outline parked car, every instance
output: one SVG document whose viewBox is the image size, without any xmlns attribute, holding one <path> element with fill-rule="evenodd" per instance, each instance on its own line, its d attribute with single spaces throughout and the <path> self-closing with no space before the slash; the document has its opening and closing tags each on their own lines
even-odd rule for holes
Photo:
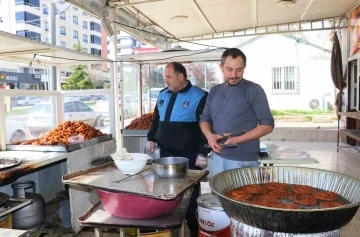
<svg viewBox="0 0 360 237">
<path fill-rule="evenodd" d="M 35 105 L 30 112 L 27 123 L 28 130 L 30 131 L 31 135 L 36 137 L 47 131 L 51 130 L 53 128 L 52 123 L 52 116 L 51 105 L 49 101 L 45 102 L 42 102 Z M 82 121 L 92 126 L 100 126 L 102 123 L 101 113 L 95 111 L 83 102 L 79 101 L 64 101 L 64 121 Z"/>
<path fill-rule="evenodd" d="M 80 101 L 81 100 L 81 96 L 65 96 L 64 99 L 64 101 Z"/>
<path fill-rule="evenodd" d="M 26 121 L 7 118 L 6 117 L 5 124 L 6 144 L 11 144 L 14 142 L 23 141 L 27 140 L 30 136 L 27 129 L 26 128 Z"/>
<path fill-rule="evenodd" d="M 20 99 L 17 103 L 17 105 L 27 106 L 28 105 L 33 105 L 42 101 L 41 98 L 32 96 L 33 97 L 26 97 L 25 99 L 21 100 Z"/>
<path fill-rule="evenodd" d="M 147 113 L 154 110 L 155 108 L 155 107 L 159 93 L 164 88 L 150 88 L 152 89 L 147 91 L 145 99 L 143 97 L 143 113 Z M 151 102 L 151 104 L 148 103 Z M 151 90 L 151 94 L 150 92 Z"/>
<path fill-rule="evenodd" d="M 90 95 L 82 95 L 84 96 L 80 96 L 80 100 L 83 101 L 91 101 L 92 100 L 92 96 Z"/>
<path fill-rule="evenodd" d="M 125 99 L 124 108 L 124 118 L 126 119 L 130 117 L 132 113 L 134 113 L 135 112 L 137 107 L 138 101 L 134 96 L 128 94 L 124 94 L 124 101 Z M 108 120 L 109 118 L 109 103 L 108 105 L 109 98 L 108 96 L 104 96 L 101 100 L 97 101 L 95 106 L 95 110 L 101 113 L 101 116 L 105 119 L 103 120 Z M 119 100 L 118 103 L 120 107 L 122 105 L 121 100 L 121 96 L 119 96 Z"/>
</svg>

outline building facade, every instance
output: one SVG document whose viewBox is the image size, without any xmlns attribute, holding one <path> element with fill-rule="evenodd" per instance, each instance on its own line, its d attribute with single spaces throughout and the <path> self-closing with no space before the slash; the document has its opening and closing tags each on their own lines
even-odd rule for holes
<svg viewBox="0 0 360 237">
<path fill-rule="evenodd" d="M 75 49 L 76 45 L 80 44 L 83 52 L 96 55 L 103 56 L 102 51 L 102 44 L 106 46 L 106 38 L 102 40 L 102 28 L 100 20 L 94 17 L 77 7 L 67 3 L 63 0 L 59 0 L 56 4 L 56 45 L 71 49 Z M 49 0 L 0 0 L 0 30 L 25 37 L 49 43 Z M 1 71 L 18 72 L 41 74 L 45 76 L 47 70 L 35 68 L 31 68 L 26 65 L 4 64 L 0 62 Z M 71 73 L 70 68 L 61 68 L 61 78 L 63 82 Z"/>
</svg>

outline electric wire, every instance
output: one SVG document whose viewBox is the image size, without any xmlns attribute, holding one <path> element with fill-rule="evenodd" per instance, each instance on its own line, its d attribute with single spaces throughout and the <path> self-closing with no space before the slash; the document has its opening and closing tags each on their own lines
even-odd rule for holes
<svg viewBox="0 0 360 237">
<path fill-rule="evenodd" d="M 125 63 L 140 63 L 154 61 L 154 60 L 136 60 L 132 61 L 116 60 L 109 60 L 111 59 L 105 60 L 85 60 L 69 58 L 54 56 L 38 54 L 34 54 L 34 58 L 37 56 L 50 58 L 68 60 L 68 61 L 81 62 L 96 62 L 100 63 L 103 62 L 114 63 L 118 62 Z M 157 59 L 155 60 L 157 61 L 162 61 L 185 56 L 190 56 L 208 53 L 219 49 L 227 49 L 225 48 L 216 48 L 214 49 L 210 49 L 202 52 L 198 52 L 190 54 L 177 55 L 165 58 Z"/>
</svg>

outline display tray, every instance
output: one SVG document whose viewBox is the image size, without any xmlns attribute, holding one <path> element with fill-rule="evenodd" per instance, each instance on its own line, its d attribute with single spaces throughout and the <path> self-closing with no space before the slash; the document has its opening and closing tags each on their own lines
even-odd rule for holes
<svg viewBox="0 0 360 237">
<path fill-rule="evenodd" d="M 181 194 L 187 189 L 199 182 L 204 177 L 208 175 L 208 170 L 191 170 L 189 169 L 186 175 L 182 177 L 169 179 L 163 179 L 158 177 L 154 174 L 150 165 L 146 165 L 142 171 L 134 175 L 124 175 L 112 162 L 92 168 L 70 174 L 63 175 L 62 180 L 63 183 L 71 185 L 77 185 L 117 192 L 122 192 L 139 195 L 152 198 L 166 200 L 173 200 Z"/>
<path fill-rule="evenodd" d="M 55 145 L 13 145 L 9 144 L 6 146 L 7 150 L 12 151 L 33 151 L 54 152 L 69 152 L 73 151 L 93 145 L 107 140 L 111 140 L 112 139 L 112 135 L 111 134 L 107 134 L 107 135 L 102 136 L 91 139 L 88 140 L 80 143 L 68 145 L 67 146 Z"/>
<path fill-rule="evenodd" d="M 191 189 L 184 192 L 184 197 L 181 203 L 174 212 L 169 214 L 154 218 L 148 219 L 138 220 L 134 220 L 119 218 L 112 216 L 104 210 L 103 205 L 99 202 L 88 210 L 78 218 L 79 223 L 83 226 L 87 226 L 96 228 L 103 227 L 129 228 L 150 229 L 177 229 L 181 227 L 183 223 L 188 205 L 191 197 L 192 190 Z"/>
</svg>

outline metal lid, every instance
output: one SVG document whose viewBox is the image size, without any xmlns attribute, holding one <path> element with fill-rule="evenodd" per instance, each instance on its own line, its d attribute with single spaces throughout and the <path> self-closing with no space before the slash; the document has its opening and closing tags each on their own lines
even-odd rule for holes
<svg viewBox="0 0 360 237">
<path fill-rule="evenodd" d="M 197 202 L 198 206 L 202 206 L 201 207 L 210 209 L 215 210 L 219 210 L 223 211 L 220 200 L 217 195 L 209 193 L 202 195 L 197 198 Z"/>
</svg>

